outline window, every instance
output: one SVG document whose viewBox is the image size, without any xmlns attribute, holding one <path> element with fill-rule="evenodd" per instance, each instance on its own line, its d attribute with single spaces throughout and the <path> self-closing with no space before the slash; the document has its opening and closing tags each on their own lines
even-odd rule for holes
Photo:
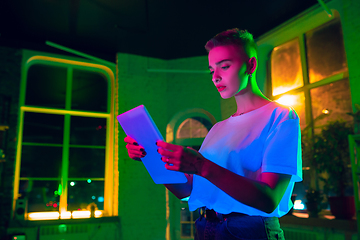
<svg viewBox="0 0 360 240">
<path fill-rule="evenodd" d="M 183 121 L 180 125 L 176 133 L 176 137 L 179 139 L 185 138 L 190 139 L 194 139 L 199 138 L 202 140 L 196 145 L 190 146 L 198 151 L 203 140 L 212 126 L 210 122 L 206 119 L 198 117 L 194 117 L 192 118 L 188 118 Z M 181 228 L 181 238 L 194 238 L 195 228 L 194 224 L 199 215 L 198 211 L 190 212 L 187 204 L 188 198 L 186 198 L 181 200 L 181 212 L 180 216 L 181 216 L 180 222 Z"/>
<path fill-rule="evenodd" d="M 290 90 L 303 86 L 303 80 L 301 66 L 300 55 L 299 42 L 297 38 L 273 49 L 271 60 L 272 72 L 271 70 L 272 88 L 272 92 L 273 96 L 284 93 Z M 281 66 L 287 66 L 285 67 L 279 67 Z"/>
<path fill-rule="evenodd" d="M 193 108 L 175 114 L 167 125 L 166 130 L 166 142 L 183 146 L 190 146 L 198 151 L 205 137 L 212 126 L 216 123 L 216 119 L 208 112 L 203 109 L 197 108 Z M 181 200 L 174 196 L 169 195 L 169 191 L 166 188 L 166 219 L 168 223 L 167 228 L 167 233 L 170 234 L 170 228 L 175 229 L 174 234 L 176 234 L 175 238 L 188 239 L 194 239 L 194 223 L 198 216 L 198 211 L 190 212 L 188 206 L 188 197 Z"/>
<path fill-rule="evenodd" d="M 187 119 L 181 123 L 177 131 L 176 136 L 178 139 L 187 138 L 205 138 L 207 134 L 209 129 L 207 129 L 206 124 L 208 125 L 208 121 L 206 119 L 200 118 L 189 118 Z"/>
<path fill-rule="evenodd" d="M 330 120 L 342 119 L 349 122 L 353 119 L 345 113 L 351 111 L 351 103 L 348 79 L 347 66 L 343 42 L 342 31 L 339 17 L 335 19 L 324 25 L 307 32 L 299 37 L 281 45 L 273 49 L 271 56 L 271 74 L 272 96 L 282 103 L 293 106 L 299 115 L 302 129 L 314 124 L 315 126 L 320 127 Z M 324 114 L 329 116 L 321 117 L 321 122 L 319 116 Z M 305 53 L 300 52 L 300 49 L 304 49 Z"/>
<path fill-rule="evenodd" d="M 107 216 L 111 216 L 116 214 L 114 210 L 113 161 L 113 122 L 112 85 L 114 81 L 113 72 L 105 66 L 83 62 L 71 61 L 62 59 L 37 56 L 28 60 L 24 67 L 20 105 L 20 118 L 14 199 L 22 198 L 27 200 L 27 220 L 81 218 Z"/>
<path fill-rule="evenodd" d="M 339 17 L 335 17 L 334 19 L 316 28 L 301 34 L 296 38 L 292 40 L 274 48 L 271 55 L 271 75 L 272 95 L 275 100 L 286 105 L 291 105 L 296 111 L 300 118 L 300 123 L 303 137 L 311 137 L 321 131 L 322 127 L 330 121 L 343 120 L 351 124 L 353 120 L 347 113 L 352 112 L 347 65 L 345 54 L 341 24 Z M 306 159 L 305 154 L 303 158 L 304 180 L 305 190 L 312 184 L 318 183 L 310 183 L 308 179 L 314 179 L 311 174 L 309 163 L 310 159 Z M 298 199 L 303 197 L 304 193 L 298 193 Z"/>
<path fill-rule="evenodd" d="M 189 211 L 187 201 L 181 201 L 181 237 L 184 238 L 194 238 L 195 230 L 195 224 L 194 226 L 195 220 L 199 217 L 199 213 L 197 210 L 193 212 L 191 212 Z"/>
</svg>

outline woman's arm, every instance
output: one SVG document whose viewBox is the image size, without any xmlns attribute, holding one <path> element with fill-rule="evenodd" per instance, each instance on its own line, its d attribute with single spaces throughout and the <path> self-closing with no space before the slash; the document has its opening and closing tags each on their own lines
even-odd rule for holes
<svg viewBox="0 0 360 240">
<path fill-rule="evenodd" d="M 196 174 L 205 178 L 229 195 L 238 201 L 242 203 L 267 213 L 270 213 L 274 211 L 278 205 L 289 183 L 291 177 L 290 175 L 274 173 L 262 173 L 257 180 L 248 179 L 218 165 L 205 158 L 199 153 L 196 150 L 159 141 L 156 143 L 160 147 L 158 151 L 162 156 L 163 161 L 166 162 L 165 167 L 170 170 L 178 171 L 191 174 Z"/>
<path fill-rule="evenodd" d="M 185 174 L 186 178 L 187 178 L 187 182 L 182 184 L 164 184 L 165 187 L 170 191 L 177 197 L 180 199 L 190 196 L 192 189 L 193 175 L 191 174 Z M 141 161 L 141 157 L 142 158 L 146 156 L 146 152 L 144 148 L 137 143 L 134 139 L 128 136 L 123 140 L 127 143 L 126 147 L 130 158 L 137 161 Z"/>
<path fill-rule="evenodd" d="M 187 182 L 182 184 L 164 184 L 165 187 L 177 197 L 177 198 L 182 199 L 186 197 L 190 196 L 192 190 L 193 176 L 192 174 L 185 174 L 186 178 L 187 178 Z"/>
<path fill-rule="evenodd" d="M 261 173 L 258 179 L 254 180 L 241 176 L 210 161 L 205 158 L 199 175 L 205 178 L 229 195 L 238 201 L 246 205 L 250 206 L 267 213 L 271 213 L 275 210 L 282 198 L 287 188 L 291 177 L 290 175 L 274 173 Z"/>
</svg>

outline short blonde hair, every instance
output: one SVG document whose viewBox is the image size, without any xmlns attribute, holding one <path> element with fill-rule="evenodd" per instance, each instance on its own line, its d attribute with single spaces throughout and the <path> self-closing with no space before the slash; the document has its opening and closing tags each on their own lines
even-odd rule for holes
<svg viewBox="0 0 360 240">
<path fill-rule="evenodd" d="M 234 45 L 238 47 L 244 51 L 250 59 L 252 57 L 257 57 L 257 46 L 253 38 L 253 35 L 246 30 L 240 30 L 237 28 L 233 28 L 235 29 L 230 29 L 222 32 L 218 34 L 211 39 L 206 43 L 205 48 L 208 52 L 215 47 L 219 46 Z"/>
</svg>

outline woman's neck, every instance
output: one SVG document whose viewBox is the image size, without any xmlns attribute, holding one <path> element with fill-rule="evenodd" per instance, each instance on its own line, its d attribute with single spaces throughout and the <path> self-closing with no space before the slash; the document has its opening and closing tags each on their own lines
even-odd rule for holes
<svg viewBox="0 0 360 240">
<path fill-rule="evenodd" d="M 258 88 L 254 89 L 248 86 L 248 87 L 234 96 L 237 106 L 237 110 L 235 114 L 233 115 L 237 116 L 254 110 L 259 108 L 265 105 L 270 102 L 271 102 L 271 100 L 264 96 Z"/>
</svg>

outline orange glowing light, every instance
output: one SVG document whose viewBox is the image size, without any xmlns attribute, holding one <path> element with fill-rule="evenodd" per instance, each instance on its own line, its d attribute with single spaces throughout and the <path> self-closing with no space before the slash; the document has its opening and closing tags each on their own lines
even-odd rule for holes
<svg viewBox="0 0 360 240">
<path fill-rule="evenodd" d="M 292 106 L 296 104 L 296 97 L 292 95 L 285 95 L 276 100 L 275 101 L 281 104 L 288 106 Z"/>
<path fill-rule="evenodd" d="M 65 212 L 61 212 L 60 217 L 62 219 L 71 219 L 71 212 L 67 211 Z"/>
<path fill-rule="evenodd" d="M 91 212 L 89 211 L 74 211 L 72 212 L 68 211 L 64 211 L 66 212 L 61 212 L 61 214 L 58 212 L 34 212 L 28 213 L 28 220 L 55 220 L 60 218 L 61 219 L 68 219 L 75 218 L 73 219 L 86 218 L 90 218 L 91 216 Z M 103 216 L 103 212 L 100 210 L 96 210 L 94 216 L 95 214 L 95 218 L 98 218 Z"/>
<path fill-rule="evenodd" d="M 324 114 L 329 114 L 331 112 L 327 109 L 323 109 L 322 112 Z"/>
<path fill-rule="evenodd" d="M 72 218 L 90 218 L 90 211 L 73 211 L 72 214 Z"/>
<path fill-rule="evenodd" d="M 46 220 L 59 219 L 59 212 L 31 212 L 33 213 L 28 213 L 28 219 L 31 220 Z"/>
</svg>

